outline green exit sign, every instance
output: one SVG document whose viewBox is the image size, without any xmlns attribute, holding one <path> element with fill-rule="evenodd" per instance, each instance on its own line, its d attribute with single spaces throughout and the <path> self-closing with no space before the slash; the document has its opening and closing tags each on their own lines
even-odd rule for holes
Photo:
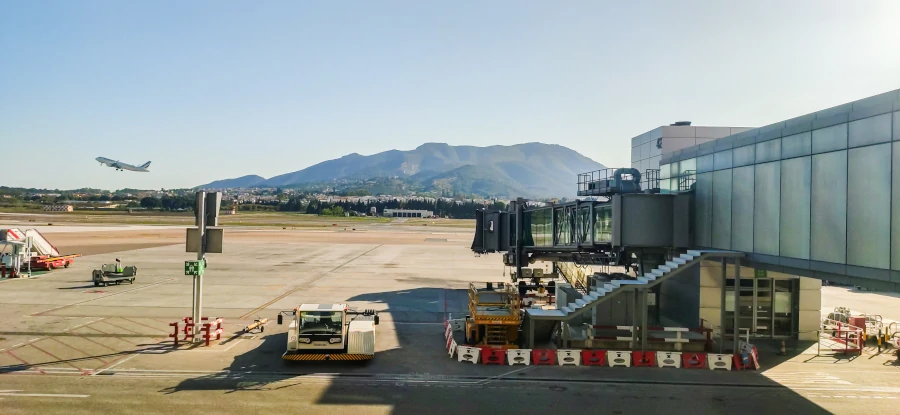
<svg viewBox="0 0 900 415">
<path fill-rule="evenodd" d="M 204 270 L 204 265 L 203 261 L 198 261 L 185 261 L 184 268 L 184 275 L 189 276 L 198 276 L 203 274 Z"/>
<path fill-rule="evenodd" d="M 755 278 L 759 279 L 763 279 L 767 278 L 767 271 L 762 269 L 755 269 Z"/>
</svg>

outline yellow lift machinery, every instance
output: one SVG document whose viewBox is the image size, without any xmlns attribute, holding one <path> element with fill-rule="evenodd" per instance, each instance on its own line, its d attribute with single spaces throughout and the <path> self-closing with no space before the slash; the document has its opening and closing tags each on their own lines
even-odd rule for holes
<svg viewBox="0 0 900 415">
<path fill-rule="evenodd" d="M 475 283 L 470 283 L 469 294 L 469 315 L 466 320 L 466 338 L 468 343 L 478 345 L 507 347 L 514 348 L 518 339 L 518 332 L 521 320 L 520 313 L 521 306 L 517 288 L 511 284 L 499 282 L 497 283 L 485 283 L 484 288 L 477 287 Z"/>
</svg>

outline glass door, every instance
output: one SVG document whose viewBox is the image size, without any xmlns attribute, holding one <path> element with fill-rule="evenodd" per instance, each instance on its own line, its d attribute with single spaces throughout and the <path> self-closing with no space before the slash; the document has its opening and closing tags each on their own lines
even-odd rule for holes
<svg viewBox="0 0 900 415">
<path fill-rule="evenodd" d="M 799 284 L 799 280 L 775 280 L 773 292 L 773 320 L 774 336 L 792 336 L 796 332 L 797 314 L 794 310 L 796 305 L 795 296 L 798 290 L 796 288 Z"/>
<path fill-rule="evenodd" d="M 772 318 L 772 279 L 754 279 L 755 287 L 754 323 L 752 332 L 758 337 L 771 337 L 773 325 Z"/>
</svg>

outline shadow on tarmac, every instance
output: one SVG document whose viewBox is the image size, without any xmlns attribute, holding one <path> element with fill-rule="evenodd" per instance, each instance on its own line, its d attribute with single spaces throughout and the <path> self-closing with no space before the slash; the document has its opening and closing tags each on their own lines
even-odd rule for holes
<svg viewBox="0 0 900 415">
<path fill-rule="evenodd" d="M 497 376 L 486 375 L 481 367 L 474 367 L 463 375 L 422 377 L 435 382 L 416 382 L 411 375 L 428 371 L 428 367 L 442 369 L 429 361 L 438 356 L 433 349 L 441 343 L 445 311 L 456 316 L 466 315 L 467 290 L 446 290 L 438 288 L 418 288 L 361 295 L 350 299 L 347 303 L 364 302 L 388 304 L 387 310 L 381 312 L 383 329 L 376 331 L 378 337 L 391 334 L 383 322 L 393 322 L 397 347 L 377 353 L 372 362 L 286 362 L 281 359 L 286 343 L 286 326 L 270 325 L 258 346 L 236 356 L 227 369 L 220 373 L 188 379 L 159 392 L 166 394 L 188 391 L 260 392 L 277 393 L 306 385 L 329 383 L 311 404 L 356 407 L 389 408 L 389 413 L 397 415 L 462 414 L 598 413 L 670 413 L 677 408 L 685 408 L 683 413 L 726 414 L 795 414 L 814 415 L 831 413 L 801 395 L 767 378 L 749 373 L 657 368 L 549 368 L 544 372 L 519 372 L 537 368 L 516 367 Z M 629 381 L 616 381 L 611 375 L 628 373 Z M 497 379 L 514 371 L 519 373 L 513 382 L 510 378 Z M 567 379 L 564 370 L 571 370 L 572 377 Z M 596 371 L 597 376 L 586 375 L 585 371 Z M 429 347 L 425 353 L 419 350 L 423 346 Z M 461 364 L 449 361 L 444 364 Z"/>
</svg>

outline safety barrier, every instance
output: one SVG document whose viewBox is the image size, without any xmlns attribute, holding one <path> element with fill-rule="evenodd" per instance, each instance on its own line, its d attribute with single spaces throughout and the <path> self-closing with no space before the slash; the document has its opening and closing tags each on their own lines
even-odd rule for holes
<svg viewBox="0 0 900 415">
<path fill-rule="evenodd" d="M 179 321 L 173 322 L 168 324 L 174 331 L 167 336 L 173 339 L 173 344 L 177 347 L 180 342 L 190 343 L 194 338 L 193 330 L 196 324 L 191 317 L 184 317 Z M 222 318 L 216 318 L 210 322 L 208 317 L 201 317 L 200 330 L 201 341 L 208 347 L 212 339 L 220 340 L 221 336 L 224 331 L 222 325 L 224 321 Z M 180 340 L 179 335 L 182 337 Z"/>
<path fill-rule="evenodd" d="M 734 355 L 726 354 L 718 354 L 709 353 L 707 356 L 707 363 L 708 367 L 712 370 L 719 369 L 724 369 L 730 371 L 732 368 L 732 360 Z"/>
<path fill-rule="evenodd" d="M 532 350 L 532 365 L 556 365 L 556 355 L 553 350 Z"/>
<path fill-rule="evenodd" d="M 559 365 L 562 366 L 566 365 L 579 366 L 581 365 L 581 361 L 580 350 L 557 350 L 557 360 Z"/>
<path fill-rule="evenodd" d="M 655 356 L 656 358 L 655 352 L 647 351 L 635 351 L 631 353 L 632 359 L 632 366 L 637 367 L 652 367 L 656 366 Z"/>
<path fill-rule="evenodd" d="M 481 360 L 483 364 L 487 365 L 492 364 L 501 365 L 505 365 L 505 360 L 506 352 L 502 349 L 498 349 L 482 347 L 481 350 Z"/>
<path fill-rule="evenodd" d="M 582 350 L 581 353 L 582 361 L 582 365 L 587 366 L 605 366 L 606 364 L 607 352 L 604 350 Z"/>
<path fill-rule="evenodd" d="M 681 358 L 682 352 L 670 352 L 660 351 L 656 353 L 656 362 L 659 367 L 669 367 L 680 368 L 682 359 Z"/>
<path fill-rule="evenodd" d="M 631 367 L 631 351 L 607 351 L 607 362 L 610 367 L 620 366 Z"/>
<path fill-rule="evenodd" d="M 509 349 L 505 351 L 507 356 L 507 361 L 509 365 L 525 365 L 527 366 L 531 364 L 531 349 Z"/>
<path fill-rule="evenodd" d="M 446 342 L 446 349 L 449 357 L 461 362 L 489 365 L 534 365 L 636 367 L 664 367 L 694 369 L 724 370 L 728 371 L 737 370 L 759 369 L 758 354 L 756 347 L 744 341 L 740 342 L 739 352 L 734 354 L 721 354 L 698 352 L 656 351 L 600 350 L 563 349 L 510 349 L 498 347 L 472 346 L 458 345 L 452 333 L 448 334 L 445 328 Z M 170 336 L 177 338 L 179 322 L 169 324 L 175 328 Z M 214 323 L 204 323 L 205 328 L 215 324 L 221 325 L 221 319 L 217 319 Z M 451 327 L 450 322 L 445 322 L 447 328 Z M 189 325 L 189 317 L 184 320 Z"/>
<path fill-rule="evenodd" d="M 706 364 L 707 360 L 706 353 L 682 353 L 682 368 L 694 368 L 701 369 L 706 368 Z"/>
<path fill-rule="evenodd" d="M 458 362 L 470 362 L 474 364 L 478 364 L 481 351 L 479 348 L 466 346 L 458 346 L 457 348 Z"/>
<path fill-rule="evenodd" d="M 453 358 L 455 353 L 456 353 L 458 345 L 457 344 L 453 338 L 451 338 L 448 347 L 448 353 L 450 358 Z"/>
<path fill-rule="evenodd" d="M 708 352 L 711 348 L 711 339 L 712 329 L 705 327 L 706 326 L 695 328 L 652 326 L 647 328 L 648 333 L 647 340 L 650 343 L 674 343 L 675 351 L 682 351 L 682 345 L 688 343 L 704 343 L 704 349 Z M 593 341 L 612 340 L 634 342 L 635 338 L 640 339 L 640 326 L 635 337 L 634 326 L 587 325 L 587 343 L 589 348 Z M 596 334 L 598 330 L 611 330 L 628 332 L 628 336 L 604 336 Z M 701 334 L 704 337 L 698 338 L 686 338 L 685 336 L 688 332 Z"/>
</svg>

